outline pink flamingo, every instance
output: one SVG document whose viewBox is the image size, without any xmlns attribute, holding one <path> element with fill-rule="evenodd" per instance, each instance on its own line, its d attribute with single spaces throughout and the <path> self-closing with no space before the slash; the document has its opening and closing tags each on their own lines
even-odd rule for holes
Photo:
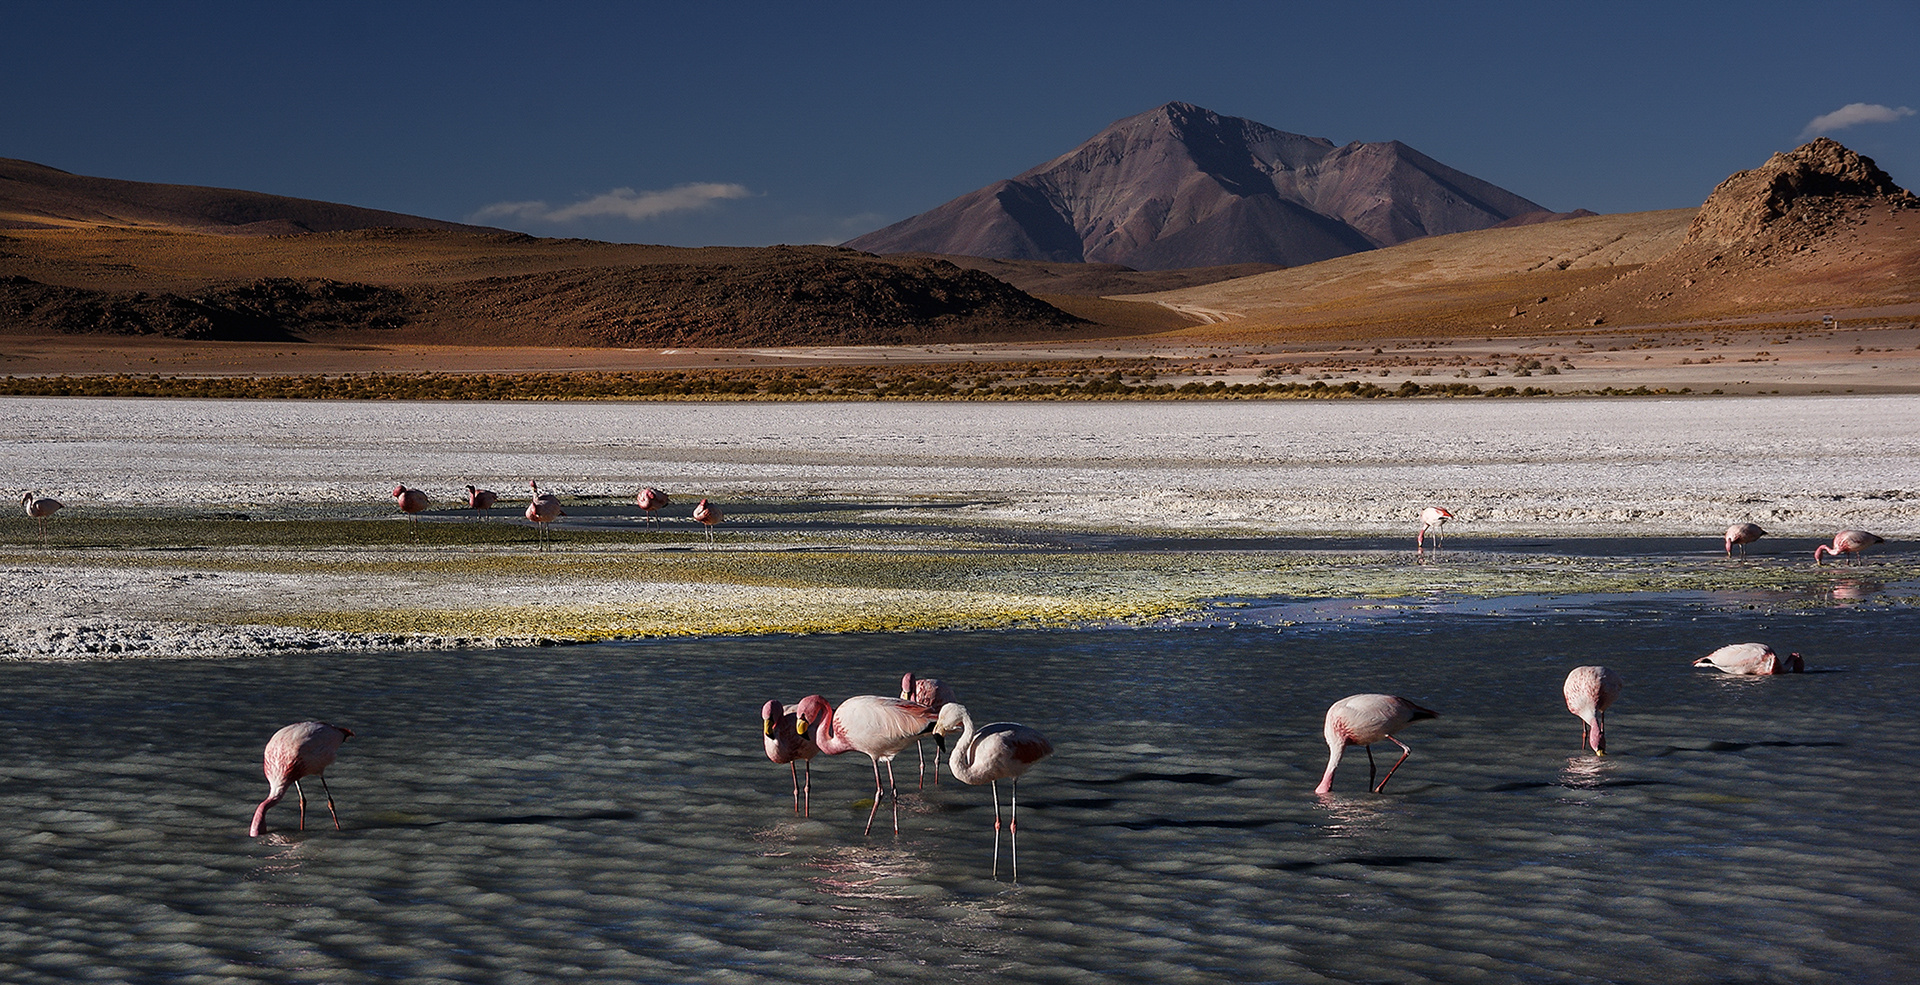
<svg viewBox="0 0 1920 985">
<path fill-rule="evenodd" d="M 428 498 L 424 492 L 401 484 L 396 486 L 390 495 L 395 501 L 400 510 L 411 517 L 427 508 Z"/>
<path fill-rule="evenodd" d="M 713 527 L 724 519 L 724 514 L 718 508 L 711 505 L 708 500 L 703 498 L 696 506 L 691 517 L 705 526 L 707 541 L 712 544 L 714 536 Z"/>
<path fill-rule="evenodd" d="M 282 799 L 286 785 L 292 782 L 299 796 L 301 830 L 304 830 L 305 798 L 298 781 L 305 776 L 319 776 L 327 796 L 328 807 L 338 831 L 340 824 L 322 771 L 332 763 L 341 744 L 354 734 L 351 730 L 316 721 L 307 721 L 289 725 L 277 731 L 267 743 L 264 753 L 264 773 L 270 785 L 269 795 L 257 806 L 250 829 L 250 836 L 259 836 L 266 812 Z"/>
<path fill-rule="evenodd" d="M 1831 546 L 1823 544 L 1816 547 L 1815 552 L 1816 564 L 1822 564 L 1822 554 L 1831 554 L 1837 557 L 1844 554 L 1853 554 L 1857 560 L 1867 547 L 1883 543 L 1884 539 L 1876 535 L 1860 530 L 1841 530 L 1834 536 Z"/>
<path fill-rule="evenodd" d="M 1018 723 L 992 723 L 977 731 L 965 705 L 949 701 L 940 710 L 934 732 L 941 736 L 959 732 L 949 763 L 951 775 L 970 785 L 992 784 L 995 812 L 994 875 L 996 879 L 1000 822 L 997 781 L 1004 778 L 1010 780 L 1010 809 L 1007 828 L 1011 845 L 1012 878 L 1017 884 L 1017 780 L 1036 763 L 1055 751 L 1046 737 L 1036 729 Z"/>
<path fill-rule="evenodd" d="M 1441 536 L 1441 527 L 1454 516 L 1450 512 L 1442 508 L 1429 506 L 1421 512 L 1421 527 L 1417 537 L 1417 552 L 1424 550 L 1424 537 L 1430 527 L 1433 531 L 1436 542 L 1436 550 L 1440 548 Z"/>
<path fill-rule="evenodd" d="M 1563 686 L 1563 694 L 1568 711 L 1583 721 L 1582 747 L 1592 749 L 1597 755 L 1605 755 L 1604 722 L 1605 711 L 1615 702 L 1625 682 L 1618 673 L 1603 666 L 1591 665 L 1574 668 L 1568 675 Z"/>
<path fill-rule="evenodd" d="M 1740 545 L 1743 557 L 1745 545 L 1752 543 L 1768 533 L 1757 525 L 1749 522 L 1735 523 L 1727 528 L 1724 538 L 1727 557 L 1731 557 L 1733 546 Z"/>
<path fill-rule="evenodd" d="M 483 511 L 491 509 L 498 499 L 497 494 L 490 490 L 477 488 L 472 485 L 467 485 L 468 499 L 469 508 L 478 511 Z"/>
<path fill-rule="evenodd" d="M 27 516 L 37 520 L 44 542 L 47 537 L 45 524 L 47 519 L 65 505 L 49 497 L 39 496 L 32 492 L 25 492 L 21 500 Z"/>
<path fill-rule="evenodd" d="M 647 514 L 647 523 L 652 524 L 657 524 L 657 511 L 670 505 L 670 498 L 664 492 L 652 487 L 644 487 L 637 493 L 635 502 L 638 507 Z"/>
<path fill-rule="evenodd" d="M 548 526 L 559 517 L 567 515 L 563 512 L 558 497 L 551 493 L 541 493 L 536 481 L 530 481 L 532 498 L 525 512 L 526 519 L 538 525 L 540 532 L 540 540 L 543 550 L 550 536 Z"/>
<path fill-rule="evenodd" d="M 883 791 L 880 778 L 880 763 L 887 763 L 887 791 L 894 791 L 891 763 L 896 755 L 934 725 L 937 716 L 922 705 L 905 700 L 869 695 L 849 697 L 836 709 L 818 695 L 809 695 L 798 704 L 797 714 L 811 723 L 819 750 L 830 756 L 855 750 L 867 754 L 873 762 L 876 791 L 865 832 L 869 834 Z M 898 834 L 898 802 L 893 792 L 894 831 Z"/>
<path fill-rule="evenodd" d="M 1383 694 L 1356 694 L 1334 703 L 1325 716 L 1324 735 L 1330 750 L 1329 760 L 1323 778 L 1315 792 L 1324 796 L 1330 792 L 1335 773 L 1346 745 L 1359 745 L 1367 749 L 1370 771 L 1369 788 L 1376 793 L 1380 793 L 1395 771 L 1410 755 L 1410 748 L 1392 735 L 1414 721 L 1438 717 L 1436 713 L 1401 697 Z M 1384 738 L 1392 741 L 1403 750 L 1403 754 L 1377 786 L 1372 785 L 1376 771 L 1370 745 Z"/>
<path fill-rule="evenodd" d="M 957 701 L 957 696 L 953 689 L 939 680 L 918 678 L 910 671 L 903 675 L 900 698 L 923 705 L 937 714 L 945 704 Z M 945 735 L 936 730 L 933 734 L 938 754 L 934 761 L 935 786 L 939 783 L 939 759 L 946 757 Z M 920 787 L 924 789 L 925 766 L 923 745 L 915 744 L 921 756 L 920 769 Z"/>
<path fill-rule="evenodd" d="M 1710 666 L 1732 675 L 1763 676 L 1804 672 L 1804 660 L 1798 652 L 1790 653 L 1785 660 L 1780 659 L 1769 645 L 1759 643 L 1744 643 L 1724 646 L 1693 662 L 1694 667 Z"/>
<path fill-rule="evenodd" d="M 810 817 L 810 761 L 821 750 L 808 734 L 812 729 L 812 723 L 798 714 L 797 705 L 794 711 L 788 711 L 779 701 L 769 700 L 763 707 L 763 740 L 766 753 L 773 763 L 789 765 L 794 784 L 794 813 L 802 814 L 802 786 L 795 761 L 805 761 L 808 767 L 805 786 L 806 802 L 804 815 Z"/>
</svg>

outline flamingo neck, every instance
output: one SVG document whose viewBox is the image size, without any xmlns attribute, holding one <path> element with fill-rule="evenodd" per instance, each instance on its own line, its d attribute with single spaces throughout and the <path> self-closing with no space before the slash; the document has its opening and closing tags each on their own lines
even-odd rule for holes
<svg viewBox="0 0 1920 985">
<path fill-rule="evenodd" d="M 836 755 L 855 750 L 855 746 L 838 730 L 835 710 L 829 707 L 814 725 L 816 735 L 814 742 L 820 751 L 829 755 Z"/>
<path fill-rule="evenodd" d="M 974 754 L 975 726 L 970 714 L 963 710 L 961 715 L 962 729 L 949 759 L 949 766 L 953 775 L 965 783 L 972 784 L 978 782 L 973 778 L 974 770 Z"/>
</svg>

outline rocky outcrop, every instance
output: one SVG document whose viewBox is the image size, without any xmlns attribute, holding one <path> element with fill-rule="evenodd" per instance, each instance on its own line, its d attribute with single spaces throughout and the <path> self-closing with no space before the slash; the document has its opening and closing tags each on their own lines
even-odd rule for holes
<svg viewBox="0 0 1920 985">
<path fill-rule="evenodd" d="M 1335 144 L 1323 138 L 1301 136 L 1183 103 L 1172 103 L 1117 122 L 1066 155 L 844 244 L 874 253 L 926 252 L 1037 261 L 1111 263 L 1146 271 L 1247 263 L 1298 265 L 1433 235 L 1486 228 L 1516 216 L 1547 211 L 1531 201 L 1435 161 L 1400 142 Z"/>
<path fill-rule="evenodd" d="M 1824 136 L 1787 153 L 1776 153 L 1760 167 L 1735 173 L 1720 183 L 1706 200 L 1687 233 L 1688 245 L 1728 246 L 1766 234 L 1782 220 L 1798 213 L 1818 212 L 1823 207 L 1876 199 L 1901 207 L 1920 205 L 1912 193 L 1901 188 L 1871 160 Z"/>
</svg>

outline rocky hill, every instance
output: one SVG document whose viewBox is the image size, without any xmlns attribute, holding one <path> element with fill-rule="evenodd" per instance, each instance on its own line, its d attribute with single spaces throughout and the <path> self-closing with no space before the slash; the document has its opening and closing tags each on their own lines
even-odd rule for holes
<svg viewBox="0 0 1920 985">
<path fill-rule="evenodd" d="M 907 344 L 1067 337 L 1097 332 L 1095 327 L 986 274 L 931 257 L 885 258 L 834 247 L 678 248 L 554 240 L 344 205 L 224 189 L 143 183 L 81 176 L 24 161 L 0 160 L 0 334 L 146 335 L 201 340 L 408 342 L 481 345 L 721 347 L 800 344 Z"/>
<path fill-rule="evenodd" d="M 1024 260 L 1108 263 L 1150 270 L 1256 263 L 1294 266 L 1428 236 L 1485 228 L 1519 216 L 1552 212 L 1524 198 L 1436 161 L 1397 141 L 1340 145 L 1176 102 L 1118 121 L 1066 155 L 844 244 L 875 253 L 926 252 Z"/>
</svg>

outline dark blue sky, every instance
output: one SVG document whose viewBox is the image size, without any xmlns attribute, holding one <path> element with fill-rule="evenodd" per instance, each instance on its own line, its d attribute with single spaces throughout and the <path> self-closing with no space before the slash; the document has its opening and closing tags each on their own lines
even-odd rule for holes
<svg viewBox="0 0 1920 985">
<path fill-rule="evenodd" d="M 1697 205 L 1721 178 L 1805 141 L 1815 120 L 1912 189 L 1920 183 L 1920 3 L 1910 0 L 1611 3 L 986 3 L 387 3 L 17 3 L 6 7 L 0 81 L 0 154 L 88 175 L 249 189 L 560 235 L 690 245 L 839 242 L 1064 154 L 1111 122 L 1175 99 L 1338 143 L 1395 140 L 1557 210 L 1635 211 Z"/>
</svg>

